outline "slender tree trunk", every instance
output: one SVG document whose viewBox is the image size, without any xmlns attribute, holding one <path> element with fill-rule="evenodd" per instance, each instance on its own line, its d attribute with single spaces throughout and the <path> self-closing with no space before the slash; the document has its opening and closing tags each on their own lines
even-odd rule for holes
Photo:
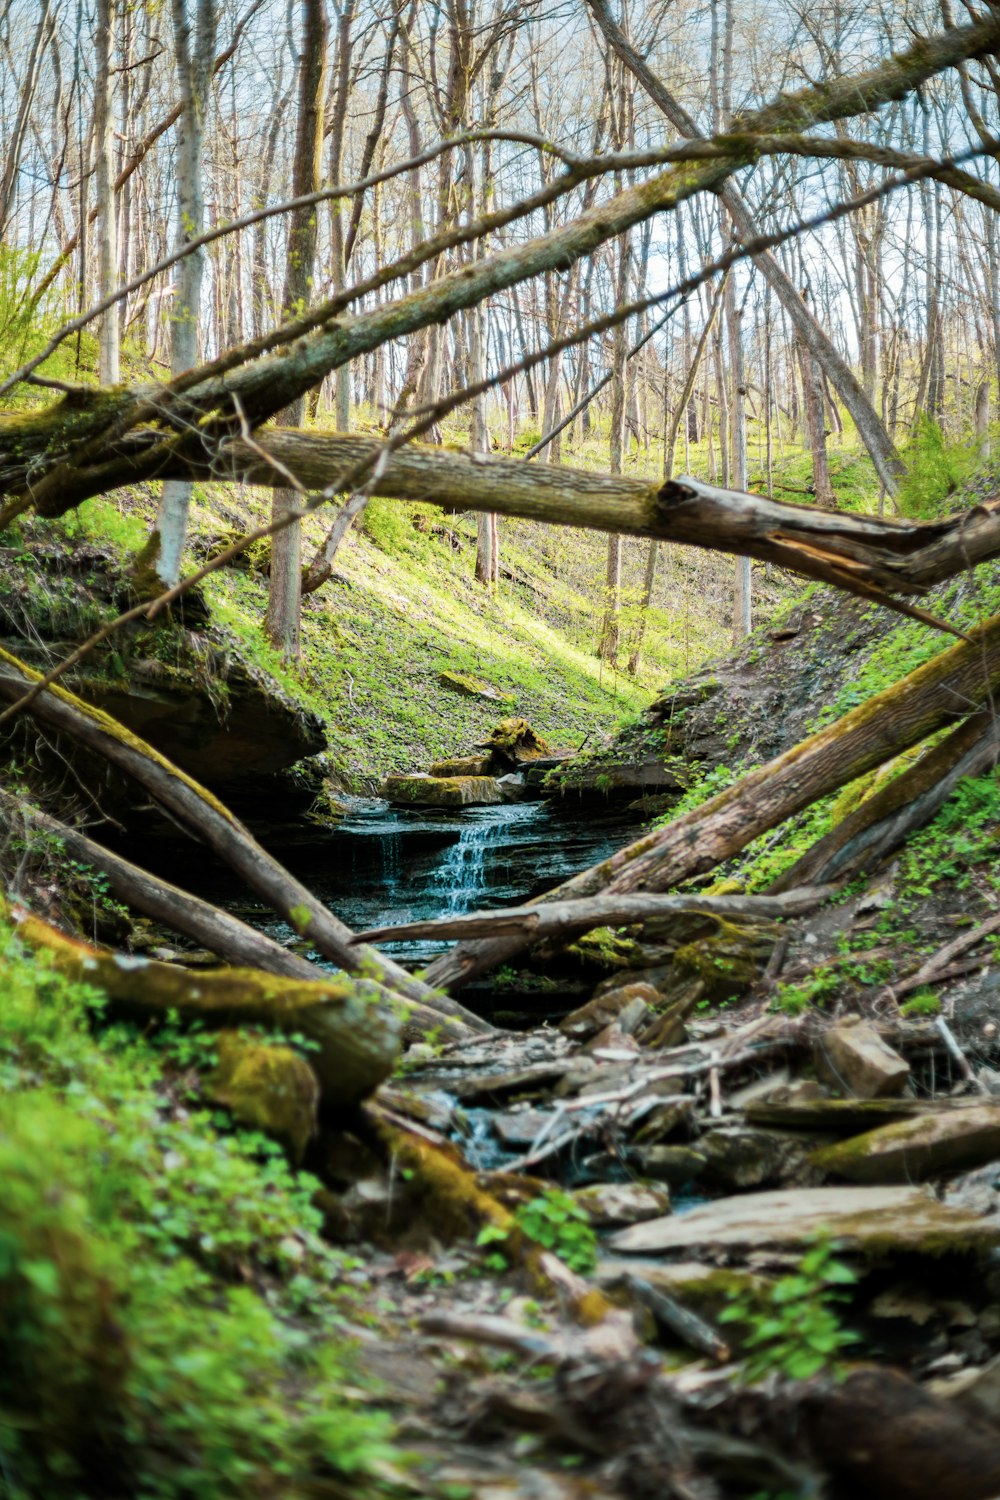
<svg viewBox="0 0 1000 1500">
<path fill-rule="evenodd" d="M 114 292 L 118 278 L 118 244 L 114 187 L 114 126 L 112 106 L 112 71 L 115 10 L 114 0 L 98 0 L 96 14 L 96 59 L 94 136 L 97 168 L 97 200 L 100 229 L 98 245 L 98 270 L 99 294 L 102 299 Z M 99 372 L 102 385 L 117 384 L 120 378 L 119 312 L 116 306 L 101 316 L 99 327 Z"/>
<path fill-rule="evenodd" d="M 325 0 L 303 0 L 303 35 L 299 71 L 299 99 L 292 190 L 297 197 L 317 191 L 320 186 L 328 30 Z M 297 522 L 276 533 L 272 540 L 268 605 L 265 628 L 271 643 L 289 658 L 298 656 L 301 588 L 301 524 Z M 307 300 L 312 284 L 318 226 L 314 208 L 297 210 L 290 218 L 283 303 L 286 311 Z M 298 505 L 300 496 L 293 490 L 275 490 L 272 503 L 272 520 L 277 521 Z M 299 397 L 282 415 L 292 425 L 300 425 L 304 412 L 304 399 Z"/>
<path fill-rule="evenodd" d="M 178 81 L 182 101 L 181 130 L 178 155 L 178 215 L 177 248 L 181 248 L 203 232 L 205 212 L 203 174 L 204 131 L 217 27 L 217 0 L 198 0 L 196 32 L 192 38 L 186 0 L 171 0 Z M 203 249 L 187 254 L 177 268 L 171 311 L 172 328 L 171 373 L 177 375 L 193 367 L 198 361 L 202 287 L 206 254 Z M 161 489 L 156 526 L 159 543 L 154 565 L 160 584 L 170 586 L 178 581 L 186 536 L 192 485 L 182 481 L 167 480 Z"/>
<path fill-rule="evenodd" d="M 746 491 L 748 483 L 746 416 L 746 395 L 742 330 L 742 311 L 737 307 L 735 281 L 729 277 L 724 294 L 730 358 L 730 427 L 732 487 L 738 491 Z M 733 638 L 736 645 L 750 633 L 752 626 L 752 587 L 751 560 L 747 555 L 736 558 L 733 615 Z"/>
</svg>

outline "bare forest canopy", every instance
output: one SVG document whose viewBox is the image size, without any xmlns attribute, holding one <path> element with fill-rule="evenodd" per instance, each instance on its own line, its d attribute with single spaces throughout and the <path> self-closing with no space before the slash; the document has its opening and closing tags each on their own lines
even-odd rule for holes
<svg viewBox="0 0 1000 1500">
<path fill-rule="evenodd" d="M 962 636 L 913 597 L 1000 551 L 1000 498 L 944 520 L 888 516 L 904 466 L 899 450 L 922 419 L 974 437 L 986 453 L 1000 346 L 1000 72 L 1000 10 L 987 6 L 895 8 L 656 4 L 616 11 L 604 0 L 543 7 L 529 0 L 370 5 L 176 0 L 169 8 L 96 0 L 90 13 L 60 0 L 8 0 L 0 15 L 2 140 L 0 529 L 31 510 L 42 523 L 93 497 L 140 483 L 159 486 L 157 521 L 135 571 L 140 600 L 122 619 L 150 616 L 261 535 L 272 538 L 267 633 L 290 658 L 297 654 L 301 594 L 326 582 L 339 544 L 372 495 L 479 513 L 476 576 L 488 588 L 499 572 L 498 514 L 608 533 L 606 611 L 598 650 L 616 662 L 622 535 L 648 538 L 647 605 L 662 540 L 735 553 L 734 633 L 751 626 L 751 557 L 879 602 Z M 306 909 L 335 961 L 360 968 L 348 931 L 282 873 L 232 820 L 161 761 L 141 772 L 142 751 L 49 686 L 121 620 L 40 678 L 11 657 L 2 680 L 6 719 L 26 709 L 124 761 L 174 813 L 202 827 L 283 912 Z M 273 489 L 271 519 L 197 572 L 182 577 L 192 482 L 247 481 Z M 834 429 L 866 453 L 881 491 L 877 515 L 839 508 L 826 445 Z M 775 458 L 799 429 L 812 463 L 811 505 L 772 495 Z M 599 468 L 563 466 L 561 442 L 607 433 Z M 333 522 L 315 556 L 302 558 L 300 519 L 329 503 Z M 371 951 L 363 957 L 383 981 L 424 1004 L 429 992 Z M 990 683 L 988 624 L 953 667 Z M 915 740 L 949 720 L 930 683 Z M 887 744 L 865 724 L 862 760 L 879 765 Z M 442 442 L 447 421 L 463 423 L 463 452 Z M 706 478 L 674 477 L 696 454 Z M 841 761 L 818 779 L 826 790 L 843 780 Z M 713 861 L 744 835 L 726 828 Z M 481 961 L 440 966 L 454 980 Z"/>
</svg>

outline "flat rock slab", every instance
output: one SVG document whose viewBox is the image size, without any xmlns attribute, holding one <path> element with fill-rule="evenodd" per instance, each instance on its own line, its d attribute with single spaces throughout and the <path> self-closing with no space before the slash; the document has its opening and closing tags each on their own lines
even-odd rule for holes
<svg viewBox="0 0 1000 1500">
<path fill-rule="evenodd" d="M 651 1220 L 671 1211 L 669 1194 L 665 1189 L 634 1183 L 606 1183 L 577 1190 L 573 1196 L 579 1207 L 583 1208 L 594 1227 L 602 1228 Z"/>
<path fill-rule="evenodd" d="M 904 1183 L 973 1168 L 1000 1159 L 1000 1104 L 985 1104 L 975 1107 L 928 1114 L 890 1124 L 813 1152 L 811 1164 L 836 1176 L 863 1183 Z"/>
<path fill-rule="evenodd" d="M 870 1130 L 899 1121 L 923 1117 L 929 1114 L 957 1112 L 979 1106 L 981 1099 L 959 1099 L 951 1101 L 900 1098 L 886 1099 L 817 1099 L 787 1101 L 763 1099 L 750 1102 L 746 1107 L 746 1120 L 753 1125 L 848 1135 Z"/>
<path fill-rule="evenodd" d="M 677 1217 L 665 1217 L 628 1228 L 610 1237 L 610 1250 L 642 1254 L 710 1249 L 733 1251 L 803 1248 L 821 1231 L 829 1231 L 848 1248 L 874 1255 L 893 1249 L 936 1255 L 952 1251 L 966 1253 L 982 1251 L 1000 1245 L 1000 1220 L 940 1204 L 929 1192 L 918 1188 L 887 1186 L 851 1186 L 765 1192 L 726 1198 Z"/>
<path fill-rule="evenodd" d="M 383 784 L 382 795 L 392 803 L 407 806 L 454 807 L 501 804 L 503 797 L 495 779 L 487 776 L 467 776 L 437 777 L 424 774 L 390 775 Z"/>
</svg>

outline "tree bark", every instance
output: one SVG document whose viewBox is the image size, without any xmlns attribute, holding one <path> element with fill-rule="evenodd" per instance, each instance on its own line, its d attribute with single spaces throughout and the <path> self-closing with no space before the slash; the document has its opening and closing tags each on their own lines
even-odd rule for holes
<svg viewBox="0 0 1000 1500">
<path fill-rule="evenodd" d="M 172 8 L 177 74 L 182 107 L 177 169 L 178 195 L 177 248 L 183 247 L 203 232 L 205 207 L 203 173 L 204 131 L 217 27 L 217 0 L 199 0 L 196 33 L 192 39 L 186 0 L 173 0 Z M 176 376 L 195 366 L 198 357 L 205 251 L 201 249 L 190 253 L 178 264 L 172 308 L 171 375 Z M 162 487 L 155 526 L 159 543 L 154 565 L 160 584 L 170 587 L 178 581 L 187 529 L 192 484 L 170 478 Z"/>
<path fill-rule="evenodd" d="M 328 26 L 325 0 L 303 0 L 302 51 L 299 66 L 299 99 L 292 187 L 294 197 L 318 191 L 322 176 L 322 156 Z M 288 658 L 298 657 L 302 576 L 300 523 L 296 522 L 276 533 L 271 542 L 271 561 L 265 630 L 272 644 Z M 308 302 L 311 293 L 317 240 L 317 214 L 314 208 L 297 210 L 290 216 L 283 301 L 285 315 Z M 272 521 L 279 521 L 298 506 L 299 497 L 294 490 L 276 488 L 272 500 Z M 286 421 L 299 425 L 304 417 L 304 398 L 298 394 L 285 413 Z M 344 7 L 349 32 L 352 7 Z M 343 271 L 342 244 L 334 252 L 341 257 L 340 275 Z M 335 206 L 336 223 L 341 224 L 339 206 Z"/>
<path fill-rule="evenodd" d="M 347 1111 L 369 1096 L 392 1073 L 398 1056 L 401 1024 L 397 1002 L 379 986 L 366 980 L 337 976 L 311 981 L 283 978 L 246 968 L 194 972 L 171 964 L 101 950 L 73 938 L 22 908 L 9 907 L 0 895 L 0 914 L 12 922 L 22 943 L 43 954 L 47 962 L 72 979 L 98 988 L 126 1015 L 165 1021 L 175 1012 L 183 1019 L 218 1025 L 249 1025 L 303 1034 L 318 1046 L 310 1058 L 325 1104 L 338 1111 Z"/>
</svg>

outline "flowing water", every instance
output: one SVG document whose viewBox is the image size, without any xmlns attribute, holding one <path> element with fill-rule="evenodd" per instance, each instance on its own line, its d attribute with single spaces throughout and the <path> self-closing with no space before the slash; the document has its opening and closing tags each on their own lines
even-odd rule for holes
<svg viewBox="0 0 1000 1500">
<path fill-rule="evenodd" d="M 394 808 L 383 800 L 358 798 L 320 844 L 290 860 L 296 871 L 342 920 L 356 931 L 519 903 L 542 893 L 577 871 L 607 856 L 638 835 L 641 825 L 619 812 L 539 801 L 445 812 Z M 447 944 L 425 940 L 379 945 L 409 964 L 424 964 Z M 283 941 L 292 935 L 277 923 L 266 929 Z"/>
</svg>

